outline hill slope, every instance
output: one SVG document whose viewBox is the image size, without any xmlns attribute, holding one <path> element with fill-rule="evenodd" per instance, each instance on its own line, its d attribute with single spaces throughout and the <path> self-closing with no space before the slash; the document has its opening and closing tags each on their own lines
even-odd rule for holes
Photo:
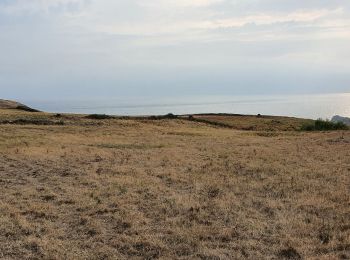
<svg viewBox="0 0 350 260">
<path fill-rule="evenodd" d="M 38 112 L 38 110 L 33 109 L 25 105 L 18 102 L 7 100 L 0 99 L 0 109 L 15 109 L 27 111 L 32 112 Z"/>
</svg>

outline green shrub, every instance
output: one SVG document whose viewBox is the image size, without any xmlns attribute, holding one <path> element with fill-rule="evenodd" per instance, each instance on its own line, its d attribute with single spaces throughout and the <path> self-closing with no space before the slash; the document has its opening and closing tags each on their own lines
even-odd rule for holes
<svg viewBox="0 0 350 260">
<path fill-rule="evenodd" d="M 313 122 L 315 123 L 305 124 L 301 127 L 302 132 L 303 131 L 323 131 L 342 130 L 347 130 L 350 128 L 342 122 L 332 122 L 328 120 L 325 120 L 319 119 L 315 121 Z"/>
<path fill-rule="evenodd" d="M 146 119 L 154 120 L 158 120 L 169 119 L 177 119 L 178 117 L 178 116 L 171 113 L 167 113 L 169 114 L 158 116 L 151 116 Z"/>
<path fill-rule="evenodd" d="M 304 124 L 301 126 L 301 130 L 304 131 L 315 131 L 315 125 L 313 124 L 307 123 L 309 124 Z"/>
<path fill-rule="evenodd" d="M 103 114 L 92 114 L 87 116 L 86 117 L 86 118 L 91 119 L 103 120 L 104 119 L 111 119 L 114 117 L 112 116 L 111 116 Z"/>
</svg>

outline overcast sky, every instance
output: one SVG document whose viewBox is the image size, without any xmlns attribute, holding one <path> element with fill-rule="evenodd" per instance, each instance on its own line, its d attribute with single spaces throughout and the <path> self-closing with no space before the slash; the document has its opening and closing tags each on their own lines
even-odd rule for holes
<svg viewBox="0 0 350 260">
<path fill-rule="evenodd" d="M 350 1 L 330 0 L 132 0 L 0 0 L 0 97 L 22 99 L 34 98 L 101 97 L 137 95 L 158 96 L 203 94 L 208 95 L 262 94 L 350 92 Z"/>
</svg>

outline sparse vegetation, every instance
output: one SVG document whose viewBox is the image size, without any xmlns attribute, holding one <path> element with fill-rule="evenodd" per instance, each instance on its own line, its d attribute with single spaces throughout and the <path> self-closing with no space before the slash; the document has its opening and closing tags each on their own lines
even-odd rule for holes
<svg viewBox="0 0 350 260">
<path fill-rule="evenodd" d="M 302 259 L 302 258 L 298 252 L 293 248 L 289 247 L 289 248 L 281 250 L 279 254 L 279 257 L 282 259 L 291 259 L 295 260 Z"/>
<path fill-rule="evenodd" d="M 117 149 L 153 149 L 162 148 L 165 146 L 163 145 L 143 144 L 98 144 L 96 145 L 92 145 L 100 148 Z"/>
<path fill-rule="evenodd" d="M 242 117 L 222 116 L 206 118 L 234 125 L 236 129 L 189 120 L 185 118 L 154 120 L 139 118 L 116 118 L 112 120 L 87 119 L 85 115 L 60 115 L 59 120 L 64 120 L 64 125 L 0 124 L 0 258 L 7 259 L 251 259 L 346 259 L 350 257 L 349 184 L 350 131 L 316 132 L 282 131 L 301 122 L 295 119 L 255 117 Z M 0 120 L 55 120 L 55 114 L 29 113 L 24 111 L 0 110 Z M 258 130 L 242 131 L 242 129 L 255 125 Z"/>
<path fill-rule="evenodd" d="M 0 121 L 0 124 L 5 124 L 22 125 L 64 125 L 64 122 L 62 121 L 45 120 L 41 119 L 28 119 L 24 118 L 22 119 L 8 120 L 4 120 Z"/>
</svg>

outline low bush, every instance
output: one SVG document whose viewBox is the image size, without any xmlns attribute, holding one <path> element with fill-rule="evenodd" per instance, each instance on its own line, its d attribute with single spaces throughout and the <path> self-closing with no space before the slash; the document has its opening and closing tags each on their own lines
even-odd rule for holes
<svg viewBox="0 0 350 260">
<path fill-rule="evenodd" d="M 178 117 L 178 116 L 171 113 L 168 114 L 159 116 L 151 116 L 147 118 L 151 120 L 155 120 L 170 119 L 177 119 Z"/>
<path fill-rule="evenodd" d="M 323 131 L 342 130 L 348 130 L 349 128 L 348 126 L 341 122 L 332 122 L 328 120 L 325 120 L 319 119 L 315 121 L 313 122 L 315 123 L 304 124 L 301 128 L 302 131 Z"/>
<path fill-rule="evenodd" d="M 111 116 L 103 114 L 90 114 L 92 115 L 87 115 L 86 118 L 91 119 L 103 120 L 104 119 L 113 119 L 113 116 Z"/>
<path fill-rule="evenodd" d="M 14 120 L 6 120 L 0 121 L 0 124 L 4 124 L 21 125 L 64 125 L 64 121 L 56 121 L 41 119 L 18 119 Z"/>
</svg>

